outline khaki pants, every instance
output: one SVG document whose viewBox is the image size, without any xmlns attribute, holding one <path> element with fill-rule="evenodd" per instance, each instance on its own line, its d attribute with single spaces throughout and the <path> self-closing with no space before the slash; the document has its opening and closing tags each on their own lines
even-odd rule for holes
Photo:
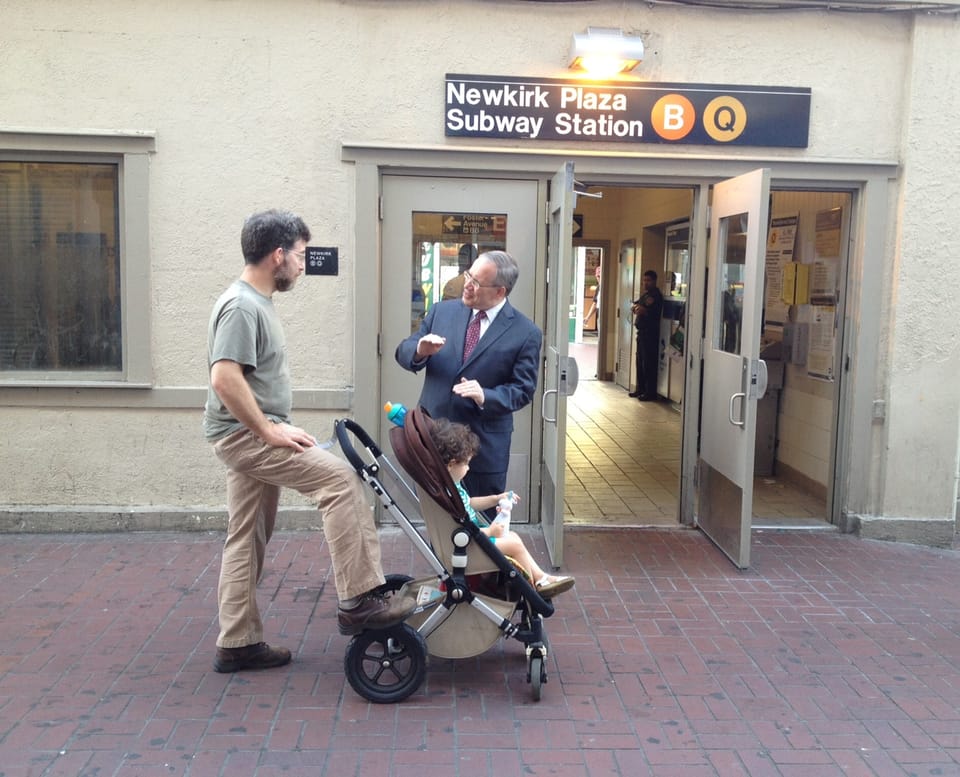
<svg viewBox="0 0 960 777">
<path fill-rule="evenodd" d="M 273 533 L 281 487 L 292 488 L 315 501 L 322 515 L 324 535 L 329 547 L 338 597 L 342 600 L 361 595 L 384 582 L 379 541 L 371 507 L 364 497 L 360 479 L 349 465 L 328 451 L 314 446 L 299 453 L 290 448 L 276 448 L 265 444 L 248 430 L 243 429 L 214 442 L 215 453 L 227 467 L 227 501 L 229 520 L 222 558 L 218 591 L 220 631 L 216 645 L 228 648 L 245 646 L 263 641 L 262 622 L 256 601 L 256 586 L 262 574 L 266 546 Z"/>
</svg>

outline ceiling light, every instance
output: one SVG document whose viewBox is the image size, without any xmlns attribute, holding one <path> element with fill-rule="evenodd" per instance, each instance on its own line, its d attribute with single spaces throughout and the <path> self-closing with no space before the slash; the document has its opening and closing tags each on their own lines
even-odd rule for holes
<svg viewBox="0 0 960 777">
<path fill-rule="evenodd" d="M 569 67 L 586 71 L 592 76 L 601 78 L 632 71 L 642 61 L 644 49 L 642 40 L 637 36 L 627 36 L 621 28 L 610 28 L 588 27 L 585 34 L 574 34 Z"/>
</svg>

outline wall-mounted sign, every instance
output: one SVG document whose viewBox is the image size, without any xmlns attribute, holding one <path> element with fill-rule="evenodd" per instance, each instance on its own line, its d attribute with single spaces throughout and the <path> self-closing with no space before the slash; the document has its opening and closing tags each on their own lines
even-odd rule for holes
<svg viewBox="0 0 960 777">
<path fill-rule="evenodd" d="M 418 212 L 414 214 L 413 226 L 415 239 L 431 242 L 440 235 L 445 242 L 494 243 L 501 243 L 505 242 L 507 219 L 507 214 L 481 213 Z"/>
<path fill-rule="evenodd" d="M 810 88 L 666 83 L 571 81 L 559 79 L 447 74 L 445 85 L 445 136 L 541 140 L 594 141 L 784 147 L 807 147 L 808 141 L 811 92 Z"/>
<path fill-rule="evenodd" d="M 306 249 L 305 262 L 305 273 L 309 275 L 338 275 L 338 248 L 334 247 L 323 247 L 309 246 Z"/>
</svg>

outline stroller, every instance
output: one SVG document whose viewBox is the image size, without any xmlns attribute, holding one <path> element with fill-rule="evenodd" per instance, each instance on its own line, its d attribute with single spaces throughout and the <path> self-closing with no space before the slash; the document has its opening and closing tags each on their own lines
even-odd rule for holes
<svg viewBox="0 0 960 777">
<path fill-rule="evenodd" d="M 376 704 L 402 701 L 418 689 L 426 676 L 427 654 L 443 658 L 465 658 L 481 654 L 502 637 L 517 639 L 525 645 L 527 676 L 535 702 L 539 700 L 547 677 L 545 665 L 549 647 L 542 620 L 555 612 L 552 602 L 542 597 L 523 569 L 502 553 L 468 517 L 462 501 L 428 434 L 433 420 L 421 407 L 407 411 L 404 424 L 390 429 L 390 441 L 400 465 L 417 484 L 415 493 L 368 435 L 354 420 L 342 419 L 335 422 L 335 435 L 346 458 L 428 563 L 435 574 L 419 579 L 397 574 L 388 575 L 380 593 L 412 597 L 417 606 L 404 622 L 385 629 L 366 629 L 353 637 L 347 648 L 344 665 L 348 682 L 359 695 Z M 425 539 L 383 483 L 390 477 L 408 502 L 408 511 L 419 511 L 429 539 Z M 351 439 L 355 437 L 365 452 L 362 456 Z"/>
</svg>

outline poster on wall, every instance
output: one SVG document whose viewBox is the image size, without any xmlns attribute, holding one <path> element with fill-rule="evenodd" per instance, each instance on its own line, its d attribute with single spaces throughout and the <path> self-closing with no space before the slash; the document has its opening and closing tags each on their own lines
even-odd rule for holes
<svg viewBox="0 0 960 777">
<path fill-rule="evenodd" d="M 842 207 L 837 207 L 817 212 L 815 222 L 815 259 L 811 267 L 809 288 L 811 308 L 810 339 L 808 354 L 807 373 L 809 377 L 820 380 L 831 381 L 835 380 L 835 360 L 837 324 L 836 317 L 838 270 L 842 246 Z"/>
<path fill-rule="evenodd" d="M 831 259 L 821 260 L 819 259 L 812 264 L 809 279 L 809 285 L 810 303 L 814 305 L 831 306 L 836 305 L 837 275 L 837 259 Z"/>
<path fill-rule="evenodd" d="M 807 375 L 812 378 L 827 381 L 833 381 L 835 377 L 834 353 L 835 349 L 836 317 L 836 308 L 832 306 L 813 305 L 809 331 L 809 342 L 807 364 Z"/>
<path fill-rule="evenodd" d="M 764 318 L 766 327 L 782 327 L 786 321 L 789 307 L 781 301 L 781 290 L 784 265 L 793 261 L 799 214 L 772 218 L 768 234 L 765 261 L 765 309 Z"/>
<path fill-rule="evenodd" d="M 842 215 L 842 207 L 834 208 L 817 212 L 815 226 L 815 242 L 816 258 L 821 259 L 829 258 L 836 259 L 840 258 Z"/>
</svg>

